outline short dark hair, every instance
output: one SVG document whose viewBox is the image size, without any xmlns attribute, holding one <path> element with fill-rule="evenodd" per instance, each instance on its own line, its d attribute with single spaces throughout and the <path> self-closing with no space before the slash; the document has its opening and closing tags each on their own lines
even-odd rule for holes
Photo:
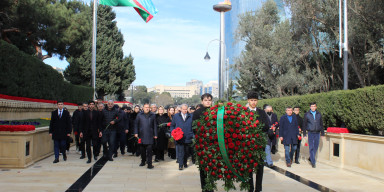
<svg viewBox="0 0 384 192">
<path fill-rule="evenodd" d="M 201 101 L 205 100 L 203 99 L 206 98 L 210 99 L 208 98 L 213 99 L 213 97 L 210 93 L 206 93 L 201 96 Z"/>
<path fill-rule="evenodd" d="M 286 109 L 292 109 L 292 107 L 291 106 L 287 106 Z"/>
<path fill-rule="evenodd" d="M 64 103 L 64 101 L 62 100 L 57 100 L 57 103 L 55 104 Z"/>
<path fill-rule="evenodd" d="M 88 105 L 92 103 L 94 104 L 96 103 L 92 100 L 91 99 L 88 103 Z"/>
<path fill-rule="evenodd" d="M 77 103 L 78 106 L 82 106 L 82 103 Z"/>
<path fill-rule="evenodd" d="M 249 93 L 248 91 L 247 98 L 248 99 L 258 99 L 258 93 L 254 91 L 250 91 Z"/>
<path fill-rule="evenodd" d="M 297 108 L 300 109 L 300 106 L 297 106 L 293 107 L 293 110 Z"/>
<path fill-rule="evenodd" d="M 264 104 L 263 107 L 263 109 L 266 109 L 268 105 L 269 104 Z"/>
<path fill-rule="evenodd" d="M 310 106 L 313 105 L 317 105 L 316 102 L 312 102 L 311 101 Z"/>
<path fill-rule="evenodd" d="M 145 103 L 144 102 L 143 107 L 146 105 L 150 106 L 150 104 L 149 103 Z"/>
</svg>

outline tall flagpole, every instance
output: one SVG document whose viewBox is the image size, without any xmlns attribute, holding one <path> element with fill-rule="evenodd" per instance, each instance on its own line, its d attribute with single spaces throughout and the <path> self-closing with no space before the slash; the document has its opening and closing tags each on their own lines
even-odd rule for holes
<svg viewBox="0 0 384 192">
<path fill-rule="evenodd" d="M 344 0 L 344 45 L 343 43 L 344 47 L 343 59 L 344 61 L 344 90 L 347 90 L 348 88 L 348 23 L 347 6 L 347 0 Z"/>
<path fill-rule="evenodd" d="M 97 27 L 97 14 L 98 0 L 94 0 L 93 17 L 93 29 L 92 46 L 92 62 L 91 66 L 92 74 L 92 86 L 94 90 L 93 99 L 94 101 L 96 98 L 96 45 Z"/>
</svg>

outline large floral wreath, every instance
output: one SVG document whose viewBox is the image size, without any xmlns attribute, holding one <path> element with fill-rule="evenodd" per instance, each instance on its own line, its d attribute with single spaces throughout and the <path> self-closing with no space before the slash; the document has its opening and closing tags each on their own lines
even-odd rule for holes
<svg viewBox="0 0 384 192">
<path fill-rule="evenodd" d="M 216 185 L 216 181 L 223 180 L 225 190 L 236 189 L 234 182 L 241 182 L 240 185 L 241 190 L 249 190 L 250 186 L 248 182 L 250 173 L 255 172 L 258 164 L 263 163 L 263 159 L 265 155 L 264 148 L 266 144 L 266 138 L 260 128 L 257 116 L 254 112 L 249 111 L 247 107 L 229 102 L 222 106 L 217 105 L 207 109 L 200 119 L 194 123 L 195 133 L 195 145 L 197 164 L 201 171 L 205 171 L 207 175 L 205 190 L 213 190 L 217 189 Z"/>
</svg>

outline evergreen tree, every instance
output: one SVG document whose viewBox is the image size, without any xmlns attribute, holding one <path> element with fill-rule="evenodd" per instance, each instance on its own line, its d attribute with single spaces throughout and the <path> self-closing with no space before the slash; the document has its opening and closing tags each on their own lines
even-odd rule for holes
<svg viewBox="0 0 384 192">
<path fill-rule="evenodd" d="M 102 97 L 108 94 L 114 95 L 117 94 L 120 98 L 124 90 L 128 88 L 131 83 L 135 80 L 135 73 L 133 63 L 133 58 L 130 54 L 128 57 L 124 57 L 122 48 L 124 43 L 123 35 L 121 33 L 118 29 L 114 20 L 116 16 L 111 7 L 107 6 L 99 5 L 98 12 L 97 24 L 96 73 L 96 88 L 98 96 Z M 64 73 L 65 78 L 74 84 L 91 85 L 91 74 L 92 40 L 90 36 L 87 41 L 84 42 L 84 47 L 87 47 L 79 57 L 71 57 L 66 60 L 71 64 L 67 68 Z"/>
</svg>

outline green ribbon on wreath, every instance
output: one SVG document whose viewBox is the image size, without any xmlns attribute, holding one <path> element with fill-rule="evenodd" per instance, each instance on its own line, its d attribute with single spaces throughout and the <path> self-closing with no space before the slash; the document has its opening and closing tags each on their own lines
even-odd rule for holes
<svg viewBox="0 0 384 192">
<path fill-rule="evenodd" d="M 223 125 L 224 123 L 223 121 L 225 109 L 224 106 L 220 106 L 222 107 L 219 107 L 217 115 L 217 129 L 218 141 L 221 153 L 224 161 L 229 169 L 238 177 L 244 182 L 246 182 L 244 178 L 240 176 L 237 172 L 232 166 L 232 165 L 229 160 L 227 152 L 225 147 L 224 134 L 224 129 Z"/>
</svg>

